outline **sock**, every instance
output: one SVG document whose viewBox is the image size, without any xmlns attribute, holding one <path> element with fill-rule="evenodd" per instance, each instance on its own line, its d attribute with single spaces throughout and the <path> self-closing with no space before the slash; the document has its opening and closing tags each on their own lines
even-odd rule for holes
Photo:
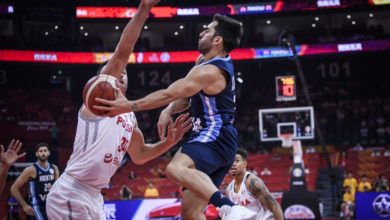
<svg viewBox="0 0 390 220">
<path fill-rule="evenodd" d="M 222 195 L 220 191 L 216 191 L 210 198 L 209 203 L 213 204 L 214 206 L 219 207 L 224 206 L 222 205 L 234 206 L 235 204 L 227 198 Z"/>
</svg>

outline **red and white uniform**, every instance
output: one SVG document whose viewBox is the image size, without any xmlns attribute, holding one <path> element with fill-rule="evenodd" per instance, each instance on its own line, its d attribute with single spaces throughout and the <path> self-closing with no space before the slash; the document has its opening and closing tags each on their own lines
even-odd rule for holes
<svg viewBox="0 0 390 220">
<path fill-rule="evenodd" d="M 101 189 L 107 186 L 111 178 L 119 167 L 124 156 L 127 151 L 131 138 L 133 130 L 136 125 L 136 119 L 134 113 L 125 113 L 111 118 L 107 117 L 101 117 L 87 118 L 81 113 L 79 113 L 78 122 L 73 152 L 67 164 L 65 171 L 52 187 L 47 199 L 47 211 L 49 219 L 63 219 L 64 215 L 73 220 L 82 219 L 105 219 L 103 207 L 103 199 L 100 193 Z"/>
<path fill-rule="evenodd" d="M 249 172 L 246 172 L 242 181 L 240 184 L 240 187 L 237 193 L 234 189 L 235 180 L 231 181 L 229 185 L 227 186 L 226 191 L 228 198 L 236 204 L 239 205 L 244 206 L 249 209 L 253 211 L 258 213 L 256 220 L 269 220 L 274 219 L 272 212 L 271 212 L 263 206 L 261 202 L 249 191 L 248 190 L 245 183 L 249 175 L 254 175 Z"/>
</svg>

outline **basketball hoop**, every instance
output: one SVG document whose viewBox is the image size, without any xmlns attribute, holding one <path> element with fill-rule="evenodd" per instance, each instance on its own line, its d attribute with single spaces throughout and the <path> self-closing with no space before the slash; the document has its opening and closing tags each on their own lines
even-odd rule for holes
<svg viewBox="0 0 390 220">
<path fill-rule="evenodd" d="M 279 137 L 282 141 L 282 147 L 289 148 L 287 147 L 292 147 L 293 145 L 293 139 L 294 135 L 291 133 L 287 133 L 283 134 L 280 134 Z"/>
</svg>

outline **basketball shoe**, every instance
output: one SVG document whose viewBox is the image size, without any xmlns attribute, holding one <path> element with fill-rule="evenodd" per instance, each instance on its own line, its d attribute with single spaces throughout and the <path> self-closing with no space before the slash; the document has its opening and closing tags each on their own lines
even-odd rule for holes
<svg viewBox="0 0 390 220">
<path fill-rule="evenodd" d="M 222 220 L 252 220 L 256 217 L 257 213 L 242 206 L 240 206 L 236 205 L 231 207 L 231 206 L 224 205 L 218 209 L 219 213 L 219 217 L 220 216 Z"/>
</svg>

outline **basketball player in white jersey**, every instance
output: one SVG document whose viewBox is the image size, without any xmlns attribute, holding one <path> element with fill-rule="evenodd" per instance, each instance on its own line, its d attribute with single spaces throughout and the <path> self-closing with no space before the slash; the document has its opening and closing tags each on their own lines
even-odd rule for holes
<svg viewBox="0 0 390 220">
<path fill-rule="evenodd" d="M 269 220 L 273 219 L 278 220 L 283 220 L 283 214 L 282 210 L 280 206 L 277 202 L 271 195 L 268 190 L 263 181 L 255 175 L 251 173 L 246 171 L 247 161 L 247 155 L 246 151 L 242 149 L 238 149 L 236 156 L 236 158 L 230 171 L 231 174 L 234 178 L 227 187 L 226 191 L 227 197 L 235 203 L 239 205 L 244 206 L 253 211 L 257 212 L 256 220 Z"/>
<path fill-rule="evenodd" d="M 21 154 L 17 155 L 23 143 L 18 140 L 12 139 L 12 140 L 9 144 L 9 145 L 6 152 L 4 148 L 0 143 L 0 197 L 6 184 L 8 173 L 9 168 L 15 163 L 15 161 L 22 157 L 23 157 L 27 154 L 25 152 Z"/>
<path fill-rule="evenodd" d="M 134 112 L 125 113 L 112 117 L 97 117 L 83 105 L 80 110 L 73 152 L 67 164 L 65 171 L 51 189 L 47 199 L 46 208 L 49 219 L 54 220 L 64 219 L 77 220 L 93 220 L 106 219 L 103 207 L 103 198 L 100 192 L 102 188 L 107 186 L 111 178 L 119 167 L 125 154 L 128 153 L 135 163 L 141 164 L 157 157 L 175 145 L 192 126 L 191 119 L 187 114 L 180 115 L 169 129 L 167 136 L 159 142 L 154 144 L 145 144 L 142 132 L 138 128 Z M 125 68 L 136 41 L 152 7 L 160 0 L 142 0 L 135 14 L 124 30 L 113 56 L 102 69 L 100 74 L 106 74 L 120 79 L 121 86 L 127 87 L 128 80 Z"/>
</svg>

